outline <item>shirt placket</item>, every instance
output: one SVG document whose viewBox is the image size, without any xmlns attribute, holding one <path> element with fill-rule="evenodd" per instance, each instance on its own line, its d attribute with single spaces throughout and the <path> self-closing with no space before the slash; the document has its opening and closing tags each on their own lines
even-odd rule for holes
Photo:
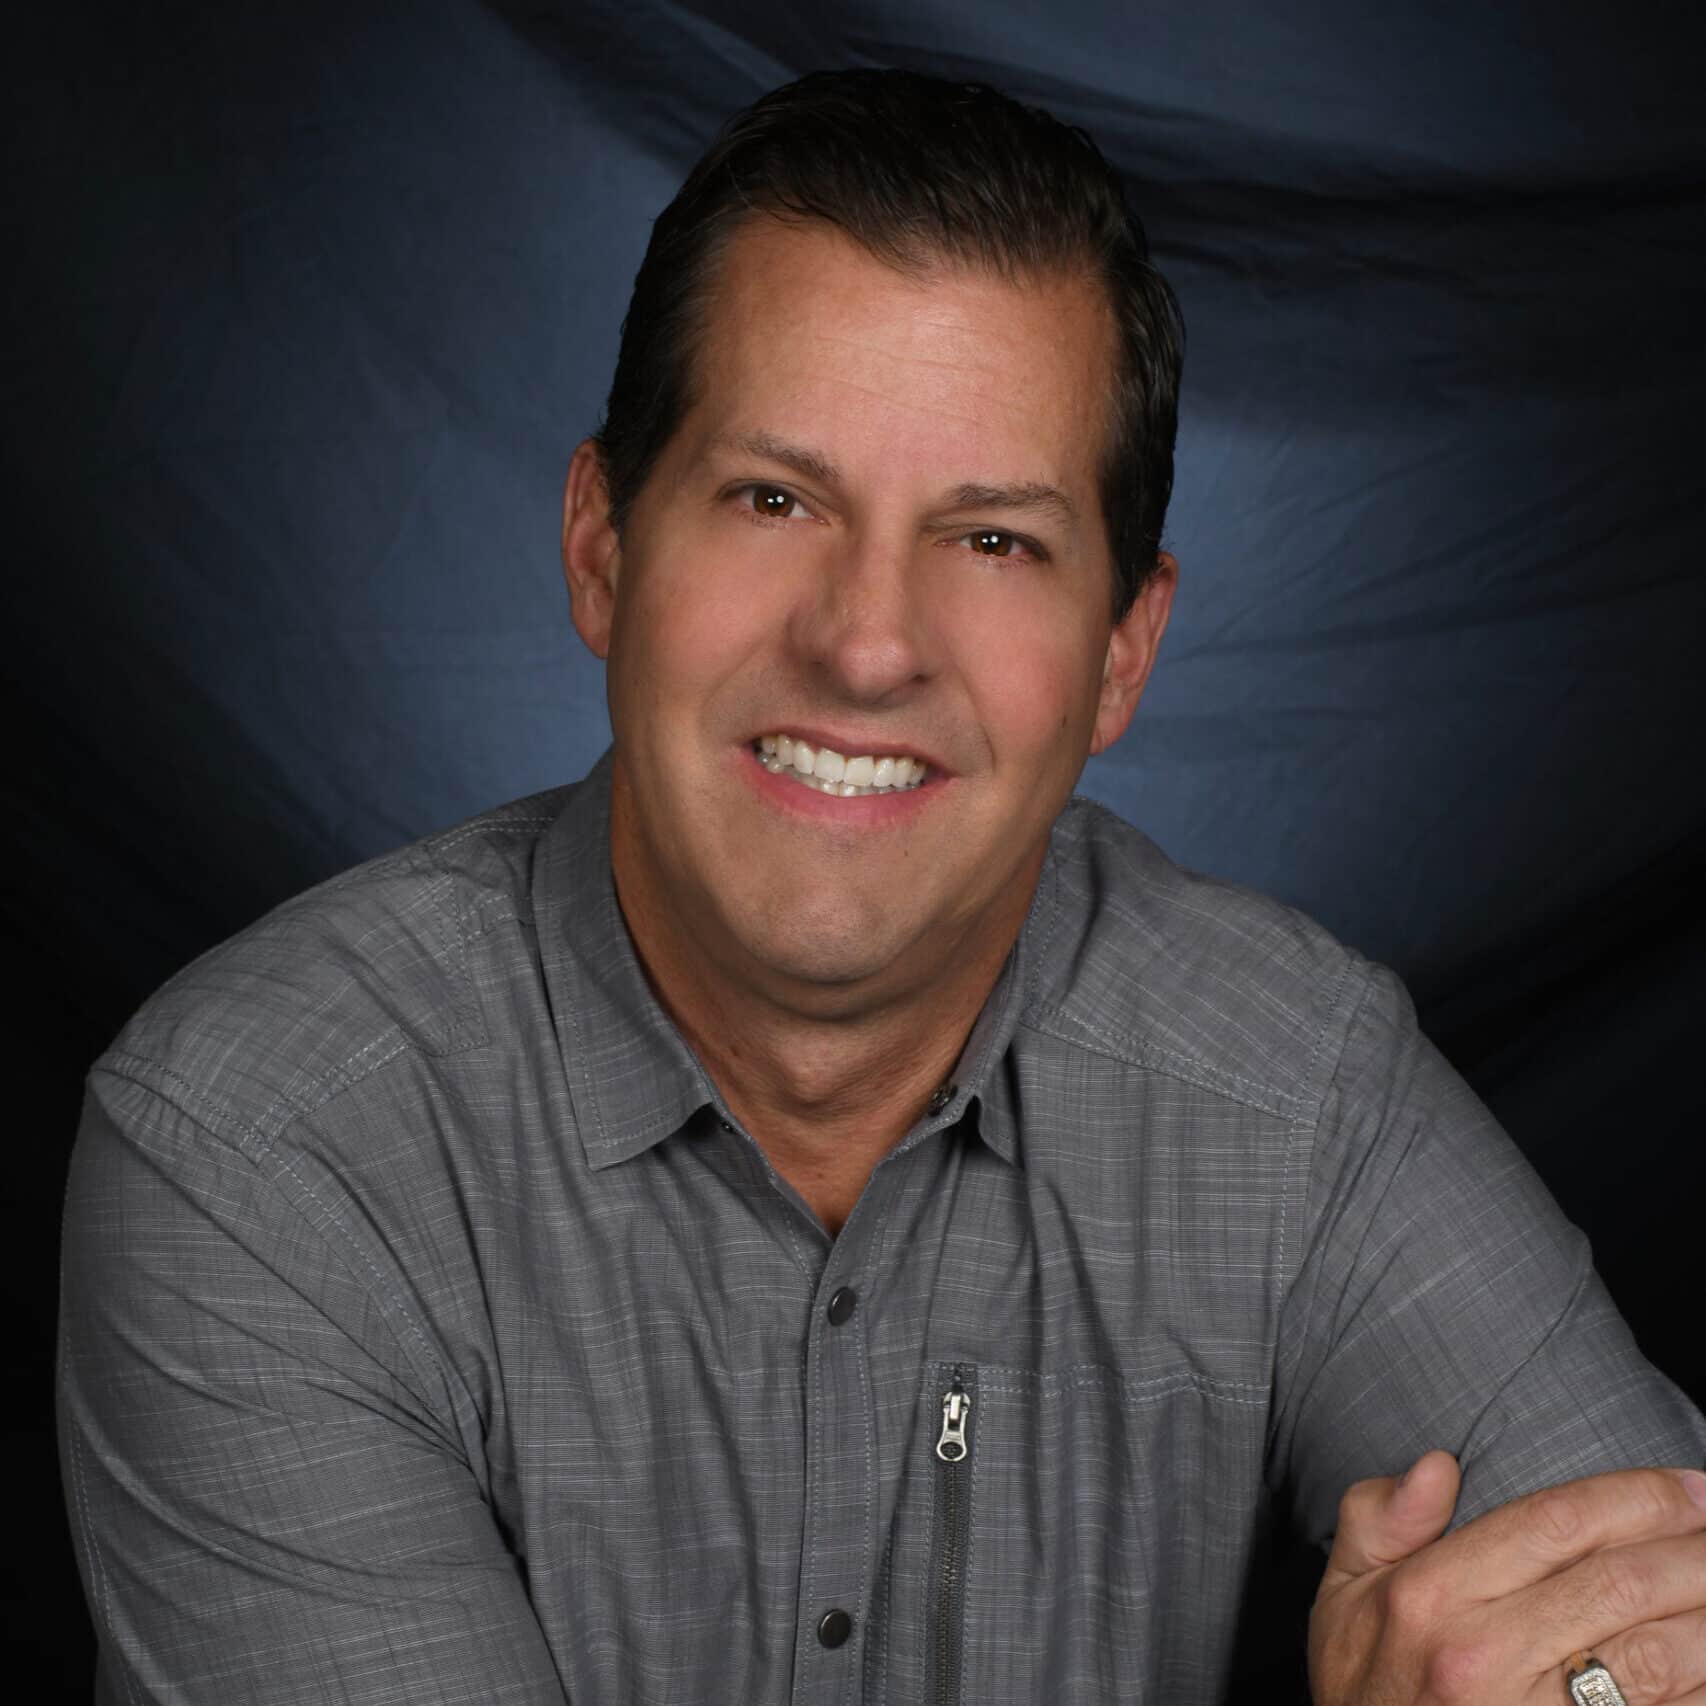
<svg viewBox="0 0 1706 1706">
<path fill-rule="evenodd" d="M 880 1168 L 829 1252 L 814 1299 L 805 1358 L 805 1484 L 793 1702 L 817 1706 L 857 1700 L 870 1631 L 868 1611 L 877 1551 L 878 1461 L 867 1327 L 875 1280 L 870 1259 L 891 1185 Z"/>
</svg>

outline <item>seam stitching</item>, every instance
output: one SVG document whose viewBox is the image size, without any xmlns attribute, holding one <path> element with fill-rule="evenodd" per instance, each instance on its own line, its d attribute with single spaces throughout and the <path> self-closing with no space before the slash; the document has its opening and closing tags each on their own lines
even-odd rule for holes
<svg viewBox="0 0 1706 1706">
<path fill-rule="evenodd" d="M 1276 1254 L 1277 1270 L 1270 1290 L 1282 1301 L 1288 1284 L 1287 1273 L 1290 1193 L 1293 1185 L 1293 1165 L 1297 1142 L 1310 1111 L 1305 1105 L 1289 1124 L 1284 1165 L 1285 1186 L 1281 1193 L 1278 1245 Z M 1331 1019 L 1338 1015 L 1353 962 L 1348 955 L 1333 988 L 1332 998 L 1322 1018 L 1306 1069 L 1306 1082 L 1313 1085 Z M 1318 1127 L 1324 1095 L 1316 1094 L 1313 1106 L 1313 1123 Z M 1274 1325 L 1276 1339 L 1270 1351 L 1270 1359 L 1277 1354 L 1278 1308 Z"/>
<path fill-rule="evenodd" d="M 300 1098 L 287 1091 L 281 1092 L 251 1121 L 229 1111 L 172 1067 L 129 1050 L 111 1049 L 96 1064 L 96 1069 L 126 1065 L 166 1078 L 207 1112 L 209 1118 L 240 1133 L 251 1131 L 264 1141 L 287 1128 L 295 1119 L 318 1113 L 329 1101 L 354 1088 L 397 1055 L 417 1048 L 401 1027 L 394 1024 L 385 1028 L 348 1058 L 328 1068 L 311 1084 L 312 1095 Z M 482 920 L 482 928 L 466 936 L 463 948 L 482 939 L 495 926 L 520 915 L 512 911 Z M 367 1062 L 360 1072 L 352 1072 L 358 1063 L 387 1041 L 393 1044 L 387 1052 Z M 448 1053 L 460 1053 L 489 1039 L 480 1039 Z M 273 1123 L 280 1114 L 288 1116 Z"/>
<path fill-rule="evenodd" d="M 1059 1005 L 1038 1011 L 1027 1020 L 1030 1028 L 1064 1043 L 1096 1053 L 1105 1053 L 1129 1066 L 1176 1078 L 1262 1112 L 1292 1119 L 1301 1099 L 1290 1093 L 1241 1075 L 1221 1072 L 1188 1055 L 1152 1045 L 1134 1043 L 1074 1015 L 1068 1015 Z M 1089 1034 L 1089 1040 L 1072 1032 L 1081 1029 Z M 1242 1095 L 1233 1085 L 1247 1087 Z"/>
<path fill-rule="evenodd" d="M 154 1065 L 153 1069 L 182 1088 L 186 1093 L 208 1107 L 213 1115 L 249 1140 L 238 1147 L 246 1153 L 251 1143 L 275 1166 L 289 1176 L 327 1224 L 336 1229 L 347 1256 L 352 1254 L 370 1276 L 382 1303 L 386 1298 L 420 1347 L 439 1381 L 447 1381 L 447 1372 L 421 1326 L 416 1321 L 407 1304 L 395 1291 L 339 1215 L 317 1194 L 282 1152 L 257 1128 L 216 1107 L 192 1085 L 170 1069 Z M 319 1233 L 322 1241 L 329 1243 L 323 1226 L 316 1226 L 312 1218 L 304 1213 L 303 1219 Z M 140 1078 L 131 1077 L 143 1089 L 153 1089 Z M 152 1063 L 138 1060 L 138 1064 L 148 1068 Z"/>
<path fill-rule="evenodd" d="M 442 837 L 429 837 L 426 846 L 432 854 L 452 848 L 469 839 L 494 834 L 513 834 L 548 826 L 556 821 L 548 815 L 474 824 L 449 832 Z"/>
<path fill-rule="evenodd" d="M 979 1369 L 979 1389 L 1008 1394 L 1051 1393 L 1072 1390 L 1121 1389 L 1131 1394 L 1163 1397 L 1176 1390 L 1191 1389 L 1211 1399 L 1248 1405 L 1265 1404 L 1269 1390 L 1268 1382 L 1218 1380 L 1187 1372 L 1136 1379 L 1125 1377 L 1098 1364 L 1080 1365 L 1046 1375 L 994 1368 L 986 1364 Z M 1007 1379 L 984 1379 L 985 1371 L 1007 1374 Z"/>
</svg>

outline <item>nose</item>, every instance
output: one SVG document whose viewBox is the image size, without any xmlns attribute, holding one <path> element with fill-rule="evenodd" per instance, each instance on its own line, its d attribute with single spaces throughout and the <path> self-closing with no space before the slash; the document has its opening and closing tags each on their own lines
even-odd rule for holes
<svg viewBox="0 0 1706 1706">
<path fill-rule="evenodd" d="M 791 639 L 801 662 L 843 700 L 878 705 L 900 699 L 936 671 L 926 610 L 924 577 L 920 573 L 913 539 L 851 530 L 817 565 L 817 571 L 791 625 Z"/>
</svg>

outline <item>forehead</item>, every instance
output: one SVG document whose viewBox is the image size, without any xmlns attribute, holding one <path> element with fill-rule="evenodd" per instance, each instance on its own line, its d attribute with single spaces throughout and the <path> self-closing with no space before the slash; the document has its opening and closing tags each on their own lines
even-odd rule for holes
<svg viewBox="0 0 1706 1706">
<path fill-rule="evenodd" d="M 1114 322 L 1099 281 L 1080 273 L 1012 278 L 946 261 L 902 272 L 831 226 L 754 217 L 728 238 L 703 298 L 695 365 L 694 403 L 681 427 L 689 455 L 717 437 L 764 431 L 809 444 L 832 438 L 841 449 L 837 463 L 880 449 L 885 476 L 900 468 L 961 481 L 1044 481 L 1088 495 L 1096 485 L 1113 390 Z"/>
</svg>

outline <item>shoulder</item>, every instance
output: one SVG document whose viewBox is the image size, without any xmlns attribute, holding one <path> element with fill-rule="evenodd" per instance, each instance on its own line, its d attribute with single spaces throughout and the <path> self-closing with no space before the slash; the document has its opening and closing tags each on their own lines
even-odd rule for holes
<svg viewBox="0 0 1706 1706">
<path fill-rule="evenodd" d="M 1032 1003 L 1040 1028 L 1131 1063 L 1156 1067 L 1279 1113 L 1318 1099 L 1357 1007 L 1373 979 L 1397 982 L 1299 909 L 1250 889 L 1187 869 L 1173 862 L 1148 836 L 1094 801 L 1076 796 L 1057 823 L 1052 850 L 1055 939 L 1045 948 Z"/>
<path fill-rule="evenodd" d="M 147 1086 L 203 1124 L 266 1136 L 304 1111 L 311 1112 L 404 1050 L 443 1056 L 485 1041 L 469 949 L 496 920 L 526 911 L 535 845 L 574 790 L 566 786 L 511 802 L 353 868 L 289 900 L 186 966 L 140 1007 L 93 1070 Z"/>
</svg>

